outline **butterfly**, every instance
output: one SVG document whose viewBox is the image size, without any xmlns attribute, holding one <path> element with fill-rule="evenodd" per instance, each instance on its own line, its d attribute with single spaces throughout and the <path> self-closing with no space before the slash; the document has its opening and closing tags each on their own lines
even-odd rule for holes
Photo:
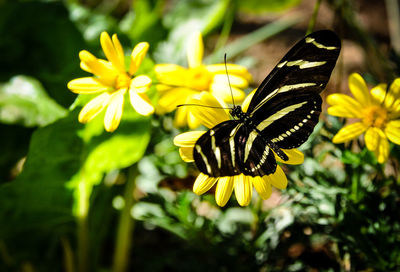
<svg viewBox="0 0 400 272">
<path fill-rule="evenodd" d="M 249 176 L 264 176 L 276 172 L 277 164 L 275 154 L 284 161 L 289 160 L 284 150 L 298 147 L 308 139 L 318 121 L 321 110 L 322 99 L 319 94 L 324 90 L 334 68 L 340 52 L 341 42 L 335 33 L 329 30 L 322 30 L 310 34 L 294 45 L 259 86 L 251 100 L 246 113 L 237 104 L 229 111 L 233 119 L 221 123 L 208 130 L 196 141 L 193 151 L 193 158 L 198 169 L 203 173 L 212 177 L 234 176 L 242 173 Z"/>
</svg>

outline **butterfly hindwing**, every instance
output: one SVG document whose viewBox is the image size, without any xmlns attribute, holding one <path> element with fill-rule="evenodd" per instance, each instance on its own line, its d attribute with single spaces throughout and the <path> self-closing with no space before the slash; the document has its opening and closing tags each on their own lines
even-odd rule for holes
<svg viewBox="0 0 400 272">
<path fill-rule="evenodd" d="M 306 141 L 313 130 L 318 121 L 321 110 L 321 106 L 322 100 L 319 95 L 311 91 L 304 92 L 294 92 L 290 98 L 285 95 L 279 94 L 275 96 L 266 104 L 257 111 L 253 116 L 253 122 L 258 130 L 264 138 L 276 144 L 279 148 L 286 149 L 297 148 Z"/>
</svg>

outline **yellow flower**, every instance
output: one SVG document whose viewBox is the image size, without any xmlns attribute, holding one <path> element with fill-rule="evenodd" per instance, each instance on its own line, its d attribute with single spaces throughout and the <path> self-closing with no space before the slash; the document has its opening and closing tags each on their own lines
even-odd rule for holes
<svg viewBox="0 0 400 272">
<path fill-rule="evenodd" d="M 259 176 L 254 177 L 241 174 L 233 176 L 215 177 L 211 177 L 203 173 L 199 174 L 195 181 L 193 190 L 196 194 L 200 195 L 206 192 L 216 184 L 216 191 L 215 196 L 216 202 L 220 207 L 226 204 L 234 190 L 237 201 L 242 206 L 246 206 L 250 203 L 252 196 L 253 186 L 262 199 L 268 199 L 272 191 L 271 186 L 281 189 L 285 189 L 287 185 L 287 178 L 281 167 L 278 165 L 275 173 L 261 177 Z M 192 112 L 205 127 L 211 128 L 220 123 L 230 119 L 229 112 L 225 109 L 208 108 L 197 106 L 193 106 Z M 193 162 L 193 149 L 198 138 L 207 131 L 190 131 L 176 136 L 174 140 L 174 144 L 180 147 L 179 150 L 181 157 L 185 162 Z M 216 107 L 227 108 L 226 104 L 213 96 L 209 93 L 203 91 L 196 100 L 196 97 L 188 102 L 192 103 Z M 289 164 L 301 164 L 304 160 L 304 155 L 296 149 L 283 150 L 289 157 L 289 161 L 283 161 L 277 156 L 275 156 L 278 162 Z M 247 109 L 252 96 L 254 93 L 253 91 L 245 100 L 242 106 L 244 112 Z"/>
<path fill-rule="evenodd" d="M 189 68 L 185 68 L 174 64 L 160 64 L 156 65 L 155 69 L 160 85 L 157 86 L 160 94 L 157 111 L 161 114 L 175 110 L 177 105 L 187 103 L 194 95 L 198 94 L 202 91 L 207 91 L 227 102 L 232 103 L 232 95 L 234 96 L 235 103 L 242 102 L 245 96 L 242 90 L 248 86 L 251 76 L 245 67 L 234 64 L 227 64 L 227 68 L 232 89 L 232 94 L 229 86 L 224 64 L 204 65 L 202 62 L 204 48 L 202 37 L 200 32 L 196 32 L 192 36 L 189 43 L 187 52 L 188 64 Z M 180 107 L 175 114 L 175 125 L 181 127 L 188 124 L 190 128 L 195 128 L 200 125 L 199 121 L 191 114 L 189 107 Z"/>
<path fill-rule="evenodd" d="M 135 75 L 149 47 L 149 43 L 143 42 L 136 45 L 131 54 L 129 68 L 126 70 L 124 51 L 115 33 L 112 38 L 104 31 L 100 37 L 100 41 L 102 48 L 107 60 L 97 58 L 85 49 L 79 53 L 81 69 L 93 74 L 93 77 L 85 77 L 72 80 L 68 83 L 68 87 L 72 92 L 80 94 L 99 94 L 82 108 L 78 118 L 81 123 L 86 123 L 90 121 L 105 109 L 104 125 L 106 130 L 110 132 L 114 131 L 119 125 L 122 116 L 125 94 L 129 92 L 130 101 L 133 108 L 141 115 L 151 115 L 155 110 L 145 92 L 149 89 L 152 81 L 147 75 Z"/>
<path fill-rule="evenodd" d="M 389 153 L 389 140 L 400 146 L 400 78 L 395 79 L 387 92 L 387 84 L 380 84 L 376 86 L 369 91 L 363 78 L 359 74 L 355 73 L 350 75 L 349 80 L 349 89 L 355 98 L 342 94 L 333 94 L 328 96 L 327 101 L 332 106 L 328 108 L 328 113 L 334 116 L 350 118 L 356 118 L 361 120 L 344 127 L 333 137 L 333 143 L 341 143 L 349 141 L 357 137 L 365 132 L 364 138 L 367 148 L 374 153 L 379 163 L 383 163 L 387 160 Z"/>
</svg>

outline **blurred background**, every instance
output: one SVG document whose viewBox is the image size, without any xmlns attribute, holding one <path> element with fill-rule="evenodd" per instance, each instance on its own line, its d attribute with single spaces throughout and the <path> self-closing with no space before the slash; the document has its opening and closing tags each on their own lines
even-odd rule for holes
<svg viewBox="0 0 400 272">
<path fill-rule="evenodd" d="M 151 68 L 156 63 L 175 63 L 186 67 L 186 45 L 189 34 L 197 30 L 202 32 L 205 46 L 204 63 L 221 63 L 226 52 L 230 62 L 240 64 L 248 68 L 254 79 L 247 92 L 257 87 L 288 50 L 310 30 L 333 29 L 342 40 L 342 51 L 323 98 L 332 93 L 349 93 L 347 78 L 353 72 L 360 73 L 371 87 L 379 83 L 389 83 L 400 75 L 400 13 L 398 0 L 375 1 L 359 0 L 269 0 L 265 1 L 209 0 L 72 0 L 68 1 L 0 0 L 0 267 L 0 271 L 292 271 L 400 271 L 399 146 L 391 145 L 391 157 L 386 164 L 379 164 L 372 153 L 365 148 L 362 139 L 338 146 L 330 141 L 346 121 L 328 115 L 323 111 L 320 122 L 309 140 L 300 148 L 306 156 L 303 165 L 283 167 L 290 183 L 286 190 L 274 190 L 270 199 L 264 201 L 255 194 L 249 207 L 240 207 L 233 196 L 226 206 L 221 208 L 216 205 L 213 192 L 199 197 L 191 191 L 197 171 L 194 165 L 182 162 L 172 138 L 184 130 L 172 126 L 173 113 L 142 119 L 137 118 L 111 135 L 103 131 L 101 121 L 86 127 L 78 123 L 76 109 L 70 108 L 78 96 L 67 89 L 67 81 L 88 75 L 80 69 L 78 54 L 83 49 L 103 58 L 99 40 L 100 32 L 117 33 L 124 48 L 129 51 L 139 42 L 146 41 L 150 44 L 147 66 Z"/>
</svg>

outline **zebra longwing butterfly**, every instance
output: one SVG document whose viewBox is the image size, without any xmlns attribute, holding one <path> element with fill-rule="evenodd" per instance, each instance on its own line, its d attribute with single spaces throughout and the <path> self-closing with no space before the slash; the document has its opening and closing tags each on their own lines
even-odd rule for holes
<svg viewBox="0 0 400 272">
<path fill-rule="evenodd" d="M 308 35 L 295 45 L 290 50 L 263 81 L 255 93 L 246 112 L 243 112 L 240 106 L 235 106 L 230 110 L 233 120 L 223 122 L 210 129 L 197 140 L 193 152 L 193 157 L 196 165 L 201 172 L 212 177 L 233 176 L 242 173 L 249 176 L 264 176 L 275 172 L 277 165 L 274 153 L 285 161 L 289 159 L 282 149 L 289 149 L 298 147 L 308 139 L 318 121 L 321 110 L 322 99 L 319 94 L 325 88 L 340 52 L 341 42 L 334 32 L 327 30 L 321 30 Z"/>
</svg>

